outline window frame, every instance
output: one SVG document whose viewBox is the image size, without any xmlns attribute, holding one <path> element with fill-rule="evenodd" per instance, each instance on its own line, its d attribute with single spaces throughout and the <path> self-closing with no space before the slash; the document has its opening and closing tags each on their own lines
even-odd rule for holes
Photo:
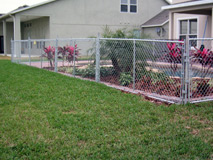
<svg viewBox="0 0 213 160">
<path fill-rule="evenodd" d="M 199 33 L 199 24 L 198 26 L 199 22 L 199 19 L 196 17 L 189 17 L 191 18 L 178 19 L 178 29 L 177 27 L 178 31 L 178 38 L 177 36 L 178 40 L 180 36 L 196 36 L 194 35 L 198 36 L 199 35 L 198 31 Z M 195 34 L 190 34 L 190 20 L 197 20 L 197 33 Z M 181 30 L 180 32 L 181 27 L 180 24 L 181 26 L 181 21 L 187 21 L 187 33 L 185 34 L 181 34 Z"/>
<path fill-rule="evenodd" d="M 136 4 L 131 4 L 131 0 L 127 0 L 127 3 L 122 3 L 122 0 L 120 0 L 120 13 L 128 13 L 137 14 L 138 12 L 138 0 L 136 0 Z M 121 6 L 123 5 L 127 5 L 127 12 L 123 11 L 121 11 Z M 131 6 L 136 6 L 136 12 L 131 12 Z"/>
<path fill-rule="evenodd" d="M 197 17 L 185 17 L 187 18 L 182 18 L 178 19 L 178 28 L 177 26 L 178 31 L 177 34 L 178 32 L 177 39 L 181 40 L 180 39 L 180 37 L 183 36 L 189 37 L 192 36 L 196 36 L 198 39 L 199 31 L 199 18 Z M 190 21 L 192 20 L 197 20 L 197 33 L 195 34 L 190 34 Z M 181 21 L 187 21 L 187 33 L 185 34 L 181 34 Z M 197 41 L 196 44 L 197 46 Z"/>
</svg>

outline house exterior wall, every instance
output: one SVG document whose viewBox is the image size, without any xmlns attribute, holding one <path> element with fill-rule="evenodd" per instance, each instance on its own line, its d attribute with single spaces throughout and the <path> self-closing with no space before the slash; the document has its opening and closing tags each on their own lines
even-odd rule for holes
<svg viewBox="0 0 213 160">
<path fill-rule="evenodd" d="M 3 24 L 4 23 L 0 22 L 0 36 L 3 36 Z"/>
<path fill-rule="evenodd" d="M 13 32 L 14 34 L 13 27 L 13 23 L 9 22 L 7 22 L 6 27 L 7 25 L 7 30 L 6 34 L 7 32 L 7 37 L 3 37 L 6 38 L 6 44 L 8 49 L 7 50 L 8 53 L 6 54 L 10 54 L 11 52 L 11 43 L 10 42 L 12 38 L 13 40 Z M 0 36 L 3 36 L 3 23 L 0 23 Z"/>
<path fill-rule="evenodd" d="M 151 39 L 169 39 L 169 31 L 168 33 L 169 29 L 169 23 L 166 23 L 166 24 L 160 27 L 146 27 L 142 28 L 142 33 L 149 36 Z M 166 32 L 162 35 L 161 33 L 160 37 L 156 32 L 156 28 L 161 28 L 163 27 L 165 31 Z"/>
<path fill-rule="evenodd" d="M 108 25 L 111 29 L 126 28 L 131 29 L 138 28 L 139 30 L 141 24 L 157 14 L 161 11 L 161 7 L 168 4 L 163 0 L 138 0 L 138 13 L 120 13 L 120 0 L 71 0 L 61 0 L 55 2 L 34 8 L 16 14 L 21 15 L 38 16 L 49 16 L 49 37 L 45 34 L 45 38 L 54 38 L 58 37 L 63 38 L 79 38 L 86 37 L 95 36 L 103 31 L 104 26 Z M 31 35 L 38 35 L 34 34 L 32 29 Z M 26 33 L 24 33 L 23 37 L 26 38 Z"/>
<path fill-rule="evenodd" d="M 11 39 L 13 39 L 14 35 L 14 30 L 13 23 L 11 22 L 7 22 L 7 35 L 6 42 L 7 50 L 7 54 L 11 54 Z"/>
<path fill-rule="evenodd" d="M 50 37 L 49 22 L 49 17 L 44 17 L 42 18 L 41 18 L 29 21 L 23 22 L 22 22 L 21 27 L 22 31 L 21 29 L 22 36 L 21 34 L 22 39 L 28 39 L 29 36 L 32 39 L 45 39 Z"/>
<path fill-rule="evenodd" d="M 198 25 L 197 31 L 198 29 L 197 37 L 199 38 L 203 38 L 204 31 L 207 18 L 208 18 L 208 23 L 206 31 L 205 38 L 211 38 L 211 17 L 206 15 L 187 14 L 184 14 L 174 13 L 174 18 L 173 33 L 172 37 L 176 38 L 174 39 L 179 39 L 179 30 L 180 30 L 179 26 L 179 22 L 180 20 L 189 19 L 197 19 Z"/>
</svg>

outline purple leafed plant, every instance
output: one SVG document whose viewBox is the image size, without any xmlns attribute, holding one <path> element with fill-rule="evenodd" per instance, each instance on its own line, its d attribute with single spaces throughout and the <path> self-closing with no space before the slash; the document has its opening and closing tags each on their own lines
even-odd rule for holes
<svg viewBox="0 0 213 160">
<path fill-rule="evenodd" d="M 44 57 L 46 57 L 49 61 L 50 62 L 50 66 L 53 67 L 53 63 L 52 63 L 54 60 L 55 52 L 55 48 L 50 46 L 49 46 L 47 47 L 46 47 L 43 49 L 45 53 L 41 56 Z"/>
<path fill-rule="evenodd" d="M 201 64 L 202 66 L 202 77 L 201 81 L 197 84 L 197 89 L 196 94 L 200 94 L 205 96 L 210 90 L 210 85 L 208 84 L 209 80 L 210 79 L 205 79 L 205 78 L 208 73 L 210 69 L 213 65 L 213 52 L 209 49 L 205 49 L 207 48 L 202 47 L 199 49 L 195 47 L 194 46 L 195 50 L 191 53 L 192 58 L 192 62 L 197 64 Z"/>
<path fill-rule="evenodd" d="M 201 64 L 202 66 L 202 70 L 204 74 L 204 78 L 205 77 L 209 70 L 213 65 L 213 52 L 210 50 L 205 48 L 201 49 L 199 49 L 195 47 L 194 46 L 195 50 L 193 51 L 192 52 L 192 58 L 193 62 L 195 62 L 196 64 L 196 62 Z"/>
<path fill-rule="evenodd" d="M 177 70 L 177 64 L 180 63 L 181 63 L 182 55 L 182 46 L 180 45 L 175 44 L 177 43 L 167 43 L 167 47 L 169 51 L 169 52 L 166 53 L 163 58 L 164 59 L 171 64 L 171 67 L 174 72 Z"/>
<path fill-rule="evenodd" d="M 64 61 L 67 60 L 70 64 L 70 62 L 72 63 L 74 59 L 74 57 L 76 61 L 79 55 L 79 52 L 80 48 L 79 50 L 76 43 L 75 47 L 71 46 L 58 47 L 58 51 L 59 57 L 60 58 L 63 60 L 63 67 L 64 65 Z"/>
<path fill-rule="evenodd" d="M 74 59 L 74 57 L 76 61 L 79 55 L 79 50 L 77 46 L 77 45 L 76 43 L 75 47 L 71 46 L 68 46 L 67 49 L 67 54 L 68 52 L 67 56 L 67 60 L 70 64 L 71 61 L 72 63 Z"/>
</svg>

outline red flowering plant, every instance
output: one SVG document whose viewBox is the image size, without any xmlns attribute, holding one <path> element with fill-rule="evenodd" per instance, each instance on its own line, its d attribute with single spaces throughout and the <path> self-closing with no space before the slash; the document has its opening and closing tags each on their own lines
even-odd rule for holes
<svg viewBox="0 0 213 160">
<path fill-rule="evenodd" d="M 50 62 L 50 66 L 53 67 L 53 63 L 52 62 L 54 61 L 55 51 L 55 47 L 47 46 L 49 47 L 46 47 L 43 49 L 45 53 L 41 55 L 43 56 L 41 57 L 46 57 L 49 61 Z"/>
<path fill-rule="evenodd" d="M 67 46 L 67 50 L 66 48 L 67 52 L 67 57 L 66 58 L 69 63 L 72 62 L 73 62 L 74 58 L 75 58 L 76 61 L 79 55 L 79 52 L 80 48 L 79 50 L 76 43 L 75 47 L 71 46 Z"/>
<path fill-rule="evenodd" d="M 199 49 L 195 47 L 194 46 L 195 50 L 193 51 L 192 52 L 192 61 L 196 63 L 196 62 L 201 64 L 202 66 L 202 70 L 204 74 L 203 78 L 204 77 L 208 74 L 209 69 L 213 66 L 213 51 L 209 50 L 211 49 L 206 49 L 204 46 Z"/>
<path fill-rule="evenodd" d="M 182 46 L 180 43 L 179 45 L 175 43 L 171 42 L 173 43 L 167 43 L 168 52 L 164 55 L 163 59 L 164 59 L 171 64 L 171 67 L 175 73 L 176 69 L 177 71 L 177 64 L 180 63 L 181 63 L 182 55 Z"/>
<path fill-rule="evenodd" d="M 209 83 L 208 85 L 209 79 L 205 79 L 205 78 L 208 73 L 210 69 L 213 65 L 213 53 L 210 49 L 206 49 L 203 44 L 202 46 L 201 44 L 201 48 L 199 49 L 195 47 L 194 48 L 196 49 L 191 52 L 192 62 L 197 64 L 197 63 L 202 65 L 202 76 L 201 74 L 202 80 L 201 78 L 199 82 L 198 81 L 196 95 L 202 94 L 200 95 L 206 96 L 209 92 L 211 89 Z"/>
<path fill-rule="evenodd" d="M 64 67 L 64 62 L 67 55 L 67 47 L 65 46 L 63 47 L 58 47 L 58 56 L 59 54 L 58 58 L 63 60 L 63 65 Z"/>
</svg>

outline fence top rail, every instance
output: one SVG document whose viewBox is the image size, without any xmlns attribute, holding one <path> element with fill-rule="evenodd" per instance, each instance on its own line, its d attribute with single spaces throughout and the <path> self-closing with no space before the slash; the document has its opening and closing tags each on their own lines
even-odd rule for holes
<svg viewBox="0 0 213 160">
<path fill-rule="evenodd" d="M 213 40 L 213 38 L 189 38 L 189 40 Z"/>
<path fill-rule="evenodd" d="M 137 41 L 152 42 L 164 42 L 173 43 L 177 43 L 184 44 L 184 41 L 170 40 L 161 40 L 147 39 L 134 39 L 120 38 L 100 38 L 100 40 L 117 40 L 126 41 L 124 40 L 129 41 L 135 41 L 133 40 Z"/>
<path fill-rule="evenodd" d="M 54 39 L 35 39 L 21 40 L 11 40 L 14 42 L 28 42 L 29 40 L 32 41 L 36 41 L 39 42 L 37 41 L 46 42 L 51 42 L 52 41 L 53 42 L 57 40 L 60 41 L 92 41 L 93 39 L 93 41 L 97 39 L 95 38 L 58 38 Z"/>
<path fill-rule="evenodd" d="M 94 41 L 98 38 L 55 38 L 57 39 L 36 39 L 20 40 L 12 40 L 12 42 L 22 42 L 35 41 L 39 42 L 37 41 L 46 42 L 53 42 L 57 40 L 60 41 Z M 175 43 L 184 44 L 184 41 L 170 40 L 161 40 L 145 39 L 135 39 L 119 38 L 99 38 L 101 40 L 114 40 L 129 41 L 136 41 L 151 42 L 158 42 Z"/>
</svg>

